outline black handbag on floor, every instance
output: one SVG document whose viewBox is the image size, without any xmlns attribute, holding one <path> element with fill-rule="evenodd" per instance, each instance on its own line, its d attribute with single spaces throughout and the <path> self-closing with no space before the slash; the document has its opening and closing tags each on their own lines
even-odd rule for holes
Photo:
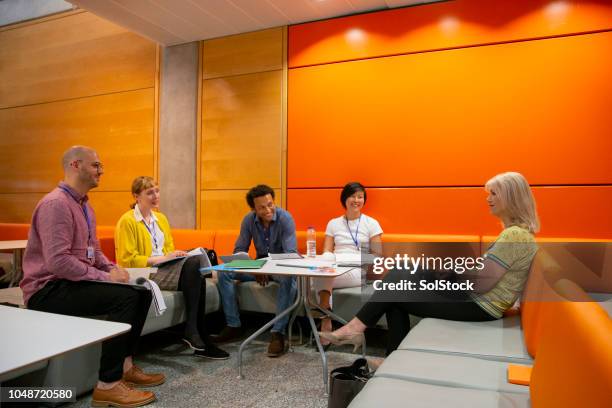
<svg viewBox="0 0 612 408">
<path fill-rule="evenodd" d="M 373 372 L 369 370 L 368 364 L 366 358 L 359 358 L 350 366 L 340 367 L 333 370 L 330 374 L 330 390 L 328 398 L 328 408 L 346 408 L 357 394 L 358 394 L 365 385 L 369 378 L 373 377 Z"/>
</svg>

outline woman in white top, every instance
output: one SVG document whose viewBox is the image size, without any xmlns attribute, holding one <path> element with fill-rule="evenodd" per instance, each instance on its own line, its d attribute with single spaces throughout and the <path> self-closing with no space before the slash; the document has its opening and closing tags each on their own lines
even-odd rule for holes
<svg viewBox="0 0 612 408">
<path fill-rule="evenodd" d="M 329 253 L 342 254 L 351 253 L 359 255 L 363 249 L 367 252 L 380 253 L 382 242 L 381 238 L 383 231 L 378 222 L 374 219 L 362 213 L 362 209 L 366 202 L 367 196 L 365 187 L 357 182 L 352 182 L 345 185 L 341 193 L 340 201 L 345 210 L 345 214 L 337 218 L 330 220 L 327 226 L 324 247 L 324 255 Z M 356 268 L 336 278 L 323 278 L 313 279 L 313 286 L 318 294 L 321 308 L 329 309 L 331 293 L 334 288 L 356 287 L 361 285 L 361 268 Z M 321 331 L 330 331 L 332 327 L 331 320 L 325 317 L 322 321 Z M 322 340 L 322 344 L 328 344 L 328 341 Z"/>
</svg>

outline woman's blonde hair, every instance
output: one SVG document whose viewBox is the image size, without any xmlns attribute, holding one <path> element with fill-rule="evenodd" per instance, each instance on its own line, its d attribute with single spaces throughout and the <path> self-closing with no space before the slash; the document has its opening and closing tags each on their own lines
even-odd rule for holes
<svg viewBox="0 0 612 408">
<path fill-rule="evenodd" d="M 523 175 L 517 172 L 507 172 L 496 175 L 485 183 L 485 188 L 489 193 L 491 189 L 495 189 L 503 207 L 507 212 L 510 225 L 504 225 L 505 228 L 515 225 L 528 229 L 532 233 L 538 232 L 540 228 L 540 224 L 533 195 L 529 185 L 527 181 Z"/>
<path fill-rule="evenodd" d="M 132 184 L 131 192 L 134 196 L 139 194 L 143 191 L 156 186 L 159 184 L 151 177 L 147 176 L 140 176 L 135 178 Z M 133 202 L 130 207 L 133 209 L 137 203 Z"/>
</svg>

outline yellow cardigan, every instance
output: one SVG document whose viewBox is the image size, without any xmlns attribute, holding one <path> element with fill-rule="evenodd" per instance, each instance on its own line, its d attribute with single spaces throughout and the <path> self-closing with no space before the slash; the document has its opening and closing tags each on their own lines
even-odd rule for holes
<svg viewBox="0 0 612 408">
<path fill-rule="evenodd" d="M 134 210 L 129 210 L 120 217 L 115 230 L 115 242 L 116 260 L 119 265 L 123 267 L 136 268 L 147 267 L 147 261 L 153 251 L 150 235 L 146 227 L 143 222 L 137 222 L 134 216 Z M 158 220 L 158 224 L 161 230 L 164 234 L 164 244 L 163 251 L 164 255 L 169 253 L 175 250 L 168 220 L 161 212 L 154 212 Z"/>
</svg>

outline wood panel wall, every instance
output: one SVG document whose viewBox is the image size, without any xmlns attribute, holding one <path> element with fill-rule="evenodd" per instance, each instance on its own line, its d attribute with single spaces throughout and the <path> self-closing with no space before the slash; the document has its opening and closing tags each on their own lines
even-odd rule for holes
<svg viewBox="0 0 612 408">
<path fill-rule="evenodd" d="M 286 142 L 285 115 L 286 59 L 285 54 L 286 28 L 276 28 L 210 40 L 202 42 L 202 71 L 199 193 L 200 216 L 199 225 L 201 229 L 238 229 L 242 218 L 249 210 L 244 197 L 248 189 L 258 184 L 267 184 L 276 191 L 278 205 L 282 205 L 282 193 L 284 186 L 284 147 Z"/>
<path fill-rule="evenodd" d="M 498 172 L 519 170 L 533 185 L 542 221 L 542 236 L 611 238 L 612 220 L 608 214 L 612 204 L 612 120 L 610 114 L 612 107 L 612 6 L 610 2 L 580 0 L 568 2 L 541 0 L 522 2 L 457 0 L 297 25 L 289 28 L 288 207 L 296 219 L 298 229 L 314 223 L 321 230 L 329 219 L 343 212 L 337 197 L 345 182 L 359 180 L 369 187 L 369 199 L 364 211 L 378 219 L 386 232 L 423 233 L 494 234 L 500 230 L 494 217 L 488 214 L 482 185 Z"/>
<path fill-rule="evenodd" d="M 91 146 L 97 150 L 106 168 L 100 186 L 90 194 L 100 225 L 113 225 L 131 202 L 131 181 L 138 175 L 156 175 L 158 62 L 157 47 L 154 43 L 84 11 L 75 11 L 0 29 L 0 222 L 30 222 L 32 212 L 38 200 L 62 179 L 61 156 L 68 147 L 78 144 Z"/>
</svg>

